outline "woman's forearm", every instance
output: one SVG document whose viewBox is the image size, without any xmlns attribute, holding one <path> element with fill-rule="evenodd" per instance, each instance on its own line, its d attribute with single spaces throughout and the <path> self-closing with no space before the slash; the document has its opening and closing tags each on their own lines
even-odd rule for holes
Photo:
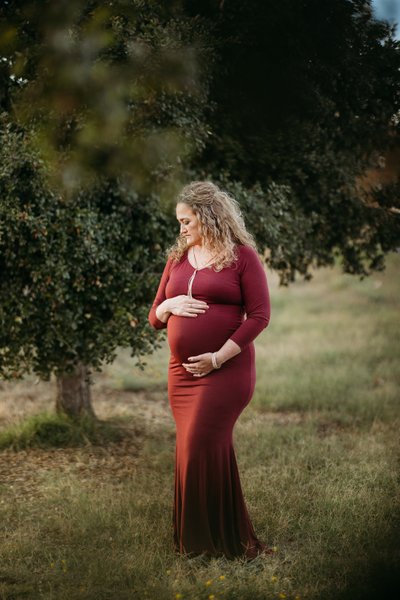
<svg viewBox="0 0 400 600">
<path fill-rule="evenodd" d="M 231 358 L 232 358 L 241 352 L 241 347 L 229 338 L 222 347 L 218 351 L 216 357 L 217 363 L 218 365 L 222 364 Z"/>
<path fill-rule="evenodd" d="M 169 309 L 169 299 L 166 299 L 166 300 L 158 305 L 156 309 L 156 315 L 159 320 L 165 323 L 167 322 L 171 312 Z"/>
</svg>

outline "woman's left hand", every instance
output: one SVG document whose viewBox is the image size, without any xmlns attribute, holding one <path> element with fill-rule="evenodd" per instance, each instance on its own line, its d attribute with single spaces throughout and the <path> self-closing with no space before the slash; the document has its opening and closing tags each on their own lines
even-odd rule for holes
<svg viewBox="0 0 400 600">
<path fill-rule="evenodd" d="M 214 369 L 212 362 L 212 352 L 207 352 L 209 353 L 201 354 L 196 356 L 188 357 L 188 363 L 182 363 L 182 367 L 183 365 L 187 371 L 193 374 L 193 376 L 200 377 L 206 375 Z"/>
</svg>

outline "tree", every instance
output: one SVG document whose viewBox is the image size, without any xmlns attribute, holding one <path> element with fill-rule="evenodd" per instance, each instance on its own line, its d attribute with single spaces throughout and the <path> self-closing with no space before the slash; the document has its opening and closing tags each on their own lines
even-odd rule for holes
<svg viewBox="0 0 400 600">
<path fill-rule="evenodd" d="M 93 412 L 89 400 L 89 386 L 82 384 L 88 375 L 87 366 L 100 369 L 102 360 L 112 361 L 117 344 L 133 347 L 134 353 L 148 353 L 152 346 L 147 326 L 145 306 L 151 296 L 155 276 L 151 271 L 159 253 L 158 241 L 167 238 L 165 223 L 159 216 L 159 203 L 156 197 L 142 197 L 120 182 L 102 181 L 69 202 L 46 186 L 45 164 L 30 145 L 26 132 L 13 131 L 12 125 L 4 125 L 1 137 L 0 218 L 1 227 L 0 250 L 0 268 L 2 275 L 0 290 L 1 352 L 0 371 L 3 377 L 17 377 L 30 370 L 47 380 L 52 372 L 58 377 L 59 408 L 71 413 Z M 71 387 L 81 390 L 80 395 L 67 393 Z M 83 376 L 75 377 L 75 370 Z"/>
<path fill-rule="evenodd" d="M 282 285 L 293 281 L 297 271 L 309 278 L 308 267 L 334 264 L 335 256 L 341 256 L 344 271 L 363 276 L 384 268 L 384 255 L 399 247 L 400 184 L 376 191 L 373 198 L 363 192 L 357 184 L 358 179 L 399 137 L 400 94 L 400 43 L 394 40 L 394 28 L 387 23 L 373 18 L 369 0 L 292 1 L 252 0 L 245 2 L 235 0 L 217 1 L 191 1 L 186 3 L 187 14 L 207 19 L 211 30 L 215 56 L 209 95 L 211 108 L 205 116 L 212 134 L 200 156 L 192 156 L 192 167 L 197 176 L 217 179 L 239 196 L 250 227 L 255 234 L 260 248 L 269 250 L 268 264 L 279 272 Z"/>
<path fill-rule="evenodd" d="M 90 372 L 115 357 L 116 346 L 130 346 L 137 360 L 159 344 L 147 321 L 148 306 L 164 260 L 160 251 L 174 235 L 162 210 L 178 185 L 186 155 L 205 144 L 201 117 L 205 91 L 199 86 L 193 49 L 202 34 L 200 23 L 195 32 L 175 7 L 168 9 L 161 3 L 76 1 L 46 4 L 46 10 L 31 1 L 9 2 L 3 7 L 8 24 L 2 35 L 2 91 L 0 206 L 1 331 L 0 372 L 3 377 L 18 377 L 31 370 L 46 380 L 54 372 L 58 383 L 58 409 L 72 415 L 95 414 L 90 401 Z"/>
<path fill-rule="evenodd" d="M 155 333 L 144 322 L 164 258 L 160 251 L 175 237 L 176 225 L 172 207 L 177 188 L 189 179 L 212 178 L 239 199 L 247 222 L 270 266 L 277 270 L 284 285 L 294 280 L 297 271 L 309 279 L 309 265 L 330 265 L 341 255 L 345 272 L 363 275 L 384 267 L 384 255 L 399 245 L 398 183 L 364 197 L 356 180 L 398 136 L 400 107 L 400 52 L 389 24 L 373 19 L 369 0 L 293 1 L 184 0 L 166 4 L 162 2 L 75 0 L 47 4 L 43 12 L 32 0 L 9 1 L 2 6 L 8 20 L 1 37 L 2 177 L 0 182 L 2 227 L 0 246 L 3 275 L 0 294 L 6 308 L 1 314 L 3 332 L 0 372 L 4 377 L 18 376 L 30 368 L 44 378 L 55 372 L 60 379 L 72 374 L 68 385 L 83 390 L 81 405 L 69 408 L 71 412 L 89 411 L 88 389 L 82 383 L 86 369 L 99 368 L 101 360 L 113 360 L 116 345 L 129 345 L 137 357 L 156 345 Z M 61 407 L 67 411 L 67 392 L 61 394 Z"/>
</svg>

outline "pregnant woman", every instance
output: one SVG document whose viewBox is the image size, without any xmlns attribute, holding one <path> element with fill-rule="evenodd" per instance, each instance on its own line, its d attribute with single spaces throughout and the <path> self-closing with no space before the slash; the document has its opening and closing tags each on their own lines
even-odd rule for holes
<svg viewBox="0 0 400 600">
<path fill-rule="evenodd" d="M 256 537 L 243 496 L 232 439 L 233 428 L 240 414 L 252 398 L 256 380 L 254 339 L 268 325 L 270 318 L 270 300 L 266 275 L 251 235 L 246 229 L 237 201 L 208 181 L 191 183 L 183 188 L 176 206 L 176 215 L 180 225 L 180 235 L 170 249 L 155 299 L 148 315 L 150 324 L 157 329 L 167 328 L 170 356 L 168 372 L 168 396 L 176 427 L 175 482 L 173 513 L 174 543 L 176 552 L 191 557 L 197 556 L 253 559 L 260 554 L 269 554 L 273 551 Z"/>
</svg>

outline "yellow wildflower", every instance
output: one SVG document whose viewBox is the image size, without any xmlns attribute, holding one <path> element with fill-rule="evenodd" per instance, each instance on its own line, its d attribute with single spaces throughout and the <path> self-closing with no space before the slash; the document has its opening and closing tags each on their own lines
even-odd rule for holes
<svg viewBox="0 0 400 600">
<path fill-rule="evenodd" d="M 168 576 L 171 572 L 169 568 L 167 571 L 166 569 L 166 573 Z"/>
<path fill-rule="evenodd" d="M 225 575 L 220 575 L 219 578 L 220 580 L 224 580 L 225 579 Z"/>
<path fill-rule="evenodd" d="M 183 597 L 184 596 L 180 593 L 176 593 L 175 596 L 175 598 L 179 600 L 179 599 Z"/>
<path fill-rule="evenodd" d="M 212 580 L 208 580 L 207 582 L 206 580 L 206 585 L 208 586 L 212 584 Z"/>
<path fill-rule="evenodd" d="M 277 552 L 278 551 L 278 547 L 277 546 L 273 546 L 272 548 L 273 552 Z"/>
<path fill-rule="evenodd" d="M 285 595 L 282 591 L 280 594 L 279 592 L 279 598 L 284 599 L 286 598 L 286 593 Z"/>
<path fill-rule="evenodd" d="M 54 568 L 55 564 L 53 561 L 51 564 L 50 562 L 50 567 L 53 568 Z"/>
<path fill-rule="evenodd" d="M 214 594 L 210 594 L 208 597 L 209 600 L 214 600 L 215 597 Z"/>
<path fill-rule="evenodd" d="M 271 578 L 271 582 L 275 583 L 277 581 L 277 577 L 276 576 L 272 576 Z"/>
</svg>

